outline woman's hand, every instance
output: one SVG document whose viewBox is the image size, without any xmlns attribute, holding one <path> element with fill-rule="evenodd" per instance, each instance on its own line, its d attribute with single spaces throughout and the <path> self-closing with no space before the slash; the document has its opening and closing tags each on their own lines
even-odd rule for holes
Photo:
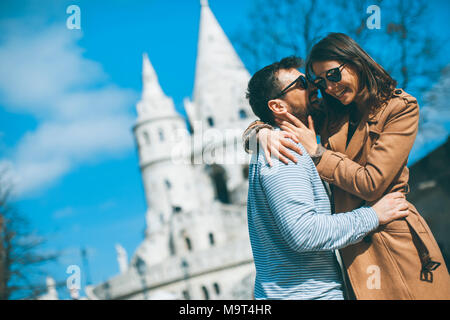
<svg viewBox="0 0 450 320">
<path fill-rule="evenodd" d="M 308 127 L 304 124 L 296 117 L 289 113 L 285 113 L 285 120 L 275 119 L 275 122 L 279 125 L 282 130 L 290 133 L 296 136 L 297 140 L 301 143 L 308 153 L 309 155 L 313 155 L 316 153 L 318 146 L 316 133 L 315 133 L 313 121 L 311 116 L 308 116 Z"/>
<path fill-rule="evenodd" d="M 298 144 L 298 140 L 294 134 L 288 132 L 282 131 L 276 131 L 264 128 L 258 132 L 257 137 L 260 144 L 264 151 L 265 157 L 270 166 L 272 166 L 271 155 L 277 158 L 287 165 L 290 160 L 297 164 L 297 160 L 293 154 L 288 150 L 290 149 L 302 155 L 301 149 L 288 138 L 290 138 Z"/>
</svg>

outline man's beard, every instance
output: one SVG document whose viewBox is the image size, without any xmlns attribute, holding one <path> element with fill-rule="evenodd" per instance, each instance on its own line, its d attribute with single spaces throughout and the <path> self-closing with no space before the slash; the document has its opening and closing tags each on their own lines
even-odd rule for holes
<svg viewBox="0 0 450 320">
<path fill-rule="evenodd" d="M 307 126 L 308 126 L 308 121 L 307 119 L 309 115 L 311 115 L 315 114 L 315 110 L 319 107 L 320 103 L 320 99 L 316 96 L 314 100 L 314 96 L 317 95 L 317 92 L 311 92 L 308 97 L 308 102 L 307 102 L 305 107 L 301 107 L 293 106 L 291 104 L 291 111 L 290 113 L 300 120 L 303 123 Z"/>
<path fill-rule="evenodd" d="M 310 106 L 308 105 L 307 104 L 306 108 L 297 108 L 293 107 L 291 110 L 293 115 L 305 124 L 307 123 L 307 118 L 309 114 L 308 109 L 309 111 Z"/>
<path fill-rule="evenodd" d="M 308 125 L 307 120 L 308 116 L 313 114 L 314 113 L 314 109 L 318 107 L 320 103 L 320 99 L 317 96 L 318 92 L 316 91 L 317 92 L 312 91 L 308 96 L 308 102 L 307 102 L 305 107 L 304 108 L 300 107 L 291 107 L 292 111 L 292 114 L 295 116 L 306 125 Z"/>
</svg>

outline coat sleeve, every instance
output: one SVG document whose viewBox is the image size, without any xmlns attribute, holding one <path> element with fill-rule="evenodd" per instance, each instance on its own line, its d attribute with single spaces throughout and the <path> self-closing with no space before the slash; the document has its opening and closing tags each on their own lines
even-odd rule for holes
<svg viewBox="0 0 450 320">
<path fill-rule="evenodd" d="M 345 154 L 328 150 L 324 152 L 320 161 L 317 165 L 317 169 L 322 179 L 337 186 L 342 189 L 367 201 L 374 201 L 381 197 L 397 175 L 402 167 L 406 165 L 408 157 L 414 143 L 418 130 L 419 112 L 419 108 L 416 100 L 410 96 L 410 98 L 392 98 L 396 101 L 391 101 L 387 111 L 388 113 L 386 120 L 378 138 L 367 156 L 367 161 L 365 165 L 361 165 L 349 159 Z"/>
<path fill-rule="evenodd" d="M 252 153 L 256 151 L 257 151 L 257 139 L 256 134 L 263 128 L 267 128 L 271 130 L 273 130 L 272 126 L 259 120 L 254 120 L 248 127 L 244 132 L 242 136 L 244 150 L 248 153 Z"/>
</svg>

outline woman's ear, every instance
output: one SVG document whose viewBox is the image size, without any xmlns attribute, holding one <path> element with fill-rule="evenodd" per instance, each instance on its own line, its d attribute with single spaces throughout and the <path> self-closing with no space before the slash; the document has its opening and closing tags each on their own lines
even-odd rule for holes
<svg viewBox="0 0 450 320">
<path fill-rule="evenodd" d="M 268 102 L 269 109 L 273 112 L 275 116 L 285 114 L 288 110 L 287 111 L 287 106 L 285 102 L 279 99 L 273 99 Z"/>
</svg>

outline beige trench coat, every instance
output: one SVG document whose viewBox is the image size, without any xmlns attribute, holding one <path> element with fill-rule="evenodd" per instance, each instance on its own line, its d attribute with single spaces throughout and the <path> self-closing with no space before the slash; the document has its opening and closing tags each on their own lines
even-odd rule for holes
<svg viewBox="0 0 450 320">
<path fill-rule="evenodd" d="M 348 117 L 335 125 L 327 121 L 320 133 L 322 143 L 327 149 L 316 167 L 322 179 L 332 184 L 335 212 L 346 212 L 365 205 L 373 204 L 385 194 L 397 191 L 409 193 L 408 181 L 409 173 L 406 163 L 418 130 L 419 108 L 416 99 L 400 89 L 396 89 L 392 98 L 373 114 L 366 115 L 359 124 L 347 147 Z M 427 224 L 411 203 L 410 214 L 406 219 L 397 220 L 380 227 L 361 242 L 339 250 L 353 291 L 350 295 L 360 299 L 450 299 L 450 279 L 442 254 Z"/>
</svg>

